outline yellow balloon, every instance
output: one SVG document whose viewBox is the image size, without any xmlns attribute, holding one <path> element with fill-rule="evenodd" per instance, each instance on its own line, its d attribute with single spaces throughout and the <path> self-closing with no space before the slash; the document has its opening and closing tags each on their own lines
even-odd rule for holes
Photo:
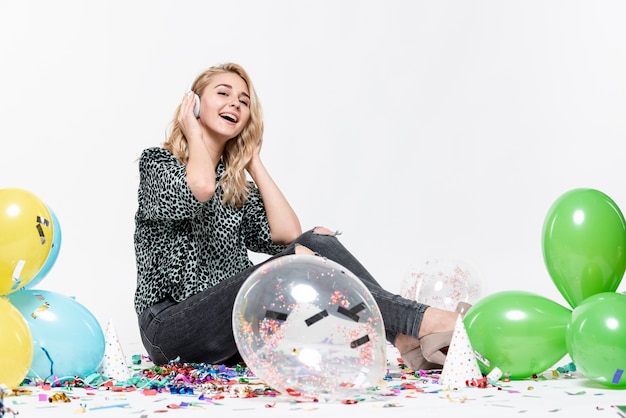
<svg viewBox="0 0 626 418">
<path fill-rule="evenodd" d="M 11 304 L 6 298 L 0 296 L 0 384 L 3 384 L 12 389 L 17 388 L 22 382 L 27 375 L 33 359 L 33 353 L 34 347 L 31 332 L 27 322 L 18 309 Z"/>
<path fill-rule="evenodd" d="M 45 203 L 35 195 L 29 191 L 17 188 L 0 189 L 0 295 L 6 295 L 22 288 L 35 277 L 44 264 L 50 252 L 52 244 L 53 228 L 52 217 L 50 211 Z"/>
</svg>

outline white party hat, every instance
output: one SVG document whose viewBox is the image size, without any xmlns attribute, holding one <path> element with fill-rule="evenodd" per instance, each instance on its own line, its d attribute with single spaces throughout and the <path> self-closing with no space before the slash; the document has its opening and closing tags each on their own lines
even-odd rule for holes
<svg viewBox="0 0 626 418">
<path fill-rule="evenodd" d="M 439 381 L 439 385 L 445 385 L 451 388 L 459 388 L 466 387 L 469 382 L 480 380 L 484 377 L 481 372 L 477 361 L 461 316 L 459 314 L 448 350 Z"/>
<path fill-rule="evenodd" d="M 115 381 L 124 382 L 130 379 L 130 373 L 126 361 L 117 333 L 113 324 L 112 320 L 109 320 L 106 330 L 105 337 L 105 346 L 104 355 L 100 367 L 100 372 L 105 376 Z"/>
</svg>

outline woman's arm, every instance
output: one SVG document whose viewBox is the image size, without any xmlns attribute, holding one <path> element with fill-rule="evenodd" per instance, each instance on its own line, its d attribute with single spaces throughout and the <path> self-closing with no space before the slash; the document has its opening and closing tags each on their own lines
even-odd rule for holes
<svg viewBox="0 0 626 418">
<path fill-rule="evenodd" d="M 260 152 L 262 140 L 260 140 L 251 160 L 248 164 L 247 169 L 258 188 L 262 197 L 270 228 L 271 237 L 274 242 L 278 244 L 288 244 L 302 234 L 300 222 L 295 212 L 277 185 L 260 159 Z"/>
<path fill-rule="evenodd" d="M 187 141 L 189 155 L 186 167 L 186 176 L 188 185 L 194 196 L 199 202 L 207 202 L 213 195 L 216 188 L 216 175 L 215 168 L 219 160 L 219 155 L 215 157 L 208 150 L 202 136 L 202 131 L 198 122 L 193 113 L 193 108 L 195 104 L 195 100 L 191 94 L 186 94 L 182 100 L 178 121 Z"/>
</svg>

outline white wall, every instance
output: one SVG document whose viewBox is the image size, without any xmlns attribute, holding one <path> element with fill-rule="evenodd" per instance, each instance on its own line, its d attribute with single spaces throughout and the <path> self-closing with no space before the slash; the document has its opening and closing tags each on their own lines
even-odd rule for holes
<svg viewBox="0 0 626 418">
<path fill-rule="evenodd" d="M 343 241 L 389 289 L 398 290 L 410 263 L 438 256 L 467 260 L 479 268 L 484 294 L 510 289 L 531 290 L 565 304 L 544 268 L 541 250 L 541 228 L 549 207 L 560 194 L 576 186 L 601 189 L 626 209 L 623 160 L 626 129 L 626 3 L 619 1 L 362 1 L 214 1 L 204 0 L 0 1 L 0 6 L 0 120 L 2 124 L 0 187 L 20 187 L 34 192 L 53 208 L 62 226 L 63 242 L 57 263 L 38 287 L 75 296 L 105 324 L 111 318 L 129 355 L 141 351 L 132 303 L 135 278 L 132 236 L 137 182 L 136 158 L 144 147 L 161 144 L 173 111 L 197 72 L 223 61 L 237 61 L 249 70 L 262 101 L 267 121 L 263 157 L 308 228 L 320 224 L 343 230 Z"/>
</svg>

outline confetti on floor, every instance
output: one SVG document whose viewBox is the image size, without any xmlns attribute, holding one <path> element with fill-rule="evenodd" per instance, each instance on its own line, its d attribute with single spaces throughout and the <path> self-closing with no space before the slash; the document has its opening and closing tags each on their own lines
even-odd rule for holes
<svg viewBox="0 0 626 418">
<path fill-rule="evenodd" d="M 50 379 L 38 381 L 26 381 L 17 389 L 4 393 L 0 417 L 66 417 L 82 414 L 86 416 L 130 416 L 140 418 L 156 417 L 168 413 L 182 417 L 200 414 L 217 413 L 245 417 L 272 417 L 306 415 L 334 416 L 349 413 L 397 416 L 399 409 L 402 414 L 463 414 L 498 417 L 526 415 L 534 417 L 572 414 L 596 417 L 607 416 L 624 416 L 626 407 L 622 406 L 625 392 L 600 387 L 577 373 L 568 370 L 550 371 L 529 379 L 514 381 L 490 381 L 485 378 L 467 382 L 465 387 L 452 389 L 439 383 L 440 371 L 416 372 L 398 367 L 389 369 L 384 385 L 349 398 L 335 398 L 319 399 L 295 393 L 279 393 L 259 380 L 244 366 L 229 367 L 218 365 L 172 363 L 162 367 L 154 366 L 147 358 L 134 355 L 129 366 L 129 379 L 122 382 L 109 381 L 97 374 L 83 378 Z"/>
</svg>

